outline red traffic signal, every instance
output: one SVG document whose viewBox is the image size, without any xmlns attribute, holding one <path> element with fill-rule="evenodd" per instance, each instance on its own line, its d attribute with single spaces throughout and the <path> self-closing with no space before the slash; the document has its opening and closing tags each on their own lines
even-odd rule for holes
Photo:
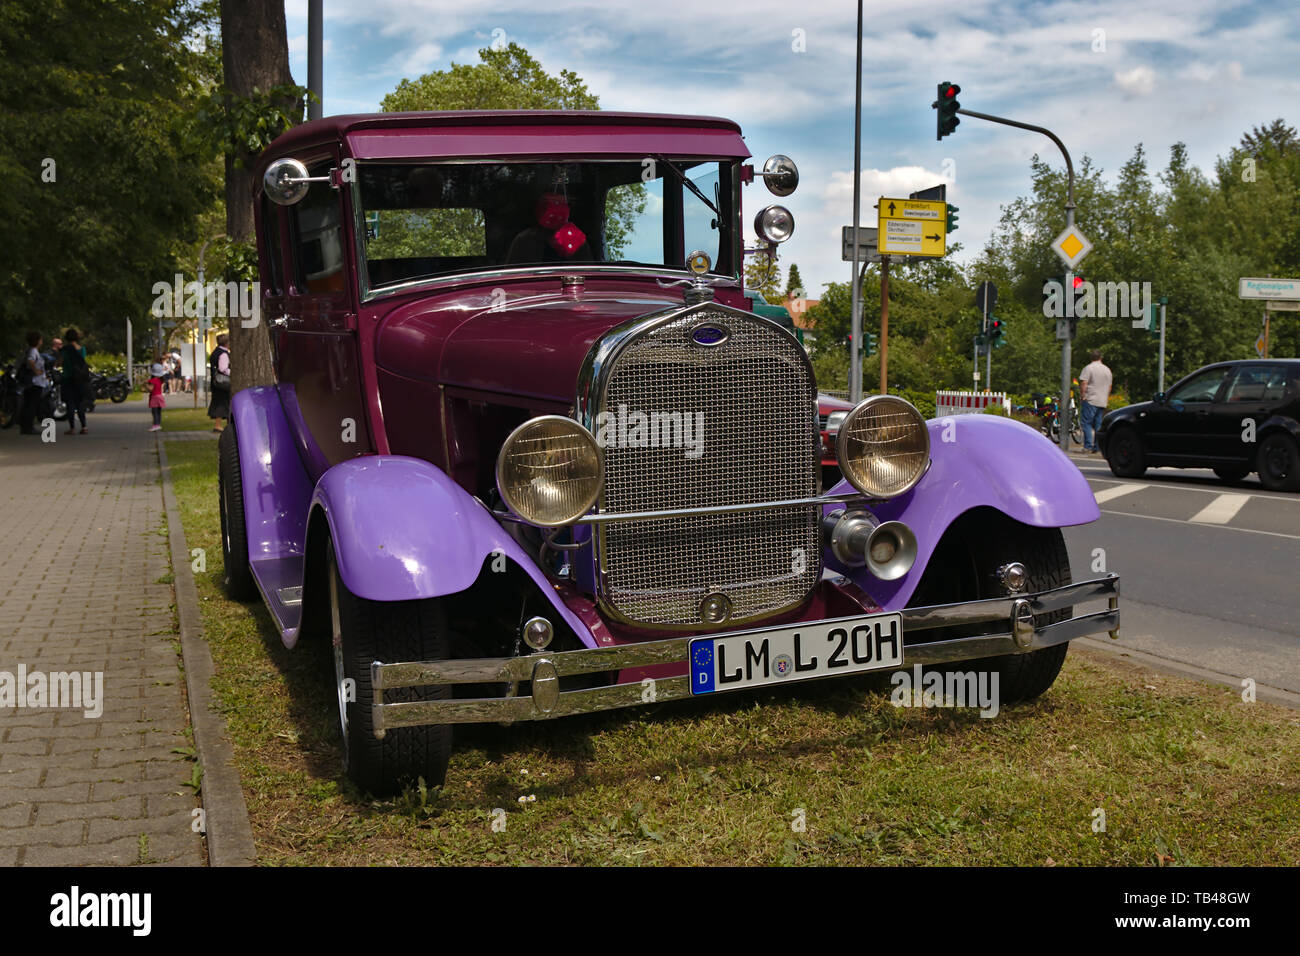
<svg viewBox="0 0 1300 956">
<path fill-rule="evenodd" d="M 956 98 L 961 89 L 958 85 L 946 82 L 937 84 L 937 100 L 931 105 L 937 112 L 937 140 L 941 140 L 945 136 L 954 132 L 959 122 L 957 113 L 960 108 L 960 104 Z"/>
</svg>

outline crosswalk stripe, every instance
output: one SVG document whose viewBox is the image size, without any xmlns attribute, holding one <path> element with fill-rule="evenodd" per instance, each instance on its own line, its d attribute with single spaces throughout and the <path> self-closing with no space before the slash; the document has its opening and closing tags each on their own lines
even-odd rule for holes
<svg viewBox="0 0 1300 956">
<path fill-rule="evenodd" d="M 1217 524 L 1225 524 L 1232 520 L 1251 497 L 1243 494 L 1224 493 L 1219 495 L 1189 520 L 1195 522 Z"/>
<path fill-rule="evenodd" d="M 1132 483 L 1128 484 L 1121 484 L 1110 488 L 1095 492 L 1095 500 L 1100 504 L 1114 499 L 1146 488 L 1149 485 L 1138 483 Z"/>
</svg>

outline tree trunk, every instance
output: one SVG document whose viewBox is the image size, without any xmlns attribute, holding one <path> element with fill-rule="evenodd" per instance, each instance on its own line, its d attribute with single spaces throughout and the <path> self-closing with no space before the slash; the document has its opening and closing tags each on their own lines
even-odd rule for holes
<svg viewBox="0 0 1300 956">
<path fill-rule="evenodd" d="M 264 92 L 272 87 L 293 83 L 288 64 L 287 37 L 283 0 L 220 0 L 224 83 L 235 96 L 252 97 L 255 89 Z M 242 320 L 232 318 L 229 325 L 233 392 L 250 386 L 274 384 L 274 377 L 268 331 L 260 320 L 252 328 L 245 328 Z M 233 240 L 254 241 L 253 179 L 252 170 L 257 154 L 246 154 L 240 157 L 227 156 L 225 162 L 226 234 Z"/>
</svg>

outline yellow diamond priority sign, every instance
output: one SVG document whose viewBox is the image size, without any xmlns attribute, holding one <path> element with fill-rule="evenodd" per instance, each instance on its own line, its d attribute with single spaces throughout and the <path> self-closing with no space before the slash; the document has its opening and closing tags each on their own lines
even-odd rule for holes
<svg viewBox="0 0 1300 956">
<path fill-rule="evenodd" d="M 1058 236 L 1052 243 L 1053 250 L 1069 269 L 1073 269 L 1093 250 L 1093 245 L 1076 226 L 1071 225 Z"/>
</svg>

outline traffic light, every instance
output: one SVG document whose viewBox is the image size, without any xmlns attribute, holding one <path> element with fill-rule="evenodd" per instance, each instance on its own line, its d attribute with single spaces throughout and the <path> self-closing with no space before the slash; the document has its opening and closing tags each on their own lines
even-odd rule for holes
<svg viewBox="0 0 1300 956">
<path fill-rule="evenodd" d="M 1073 298 L 1071 316 L 1076 319 L 1081 317 L 1081 305 L 1084 301 L 1087 291 L 1086 281 L 1083 276 L 1078 275 L 1074 275 L 1072 280 L 1073 286 L 1071 294 Z"/>
<path fill-rule="evenodd" d="M 957 217 L 958 207 L 951 205 L 947 205 L 947 214 L 946 233 L 952 233 L 958 228 L 957 223 L 958 215 Z"/>
<path fill-rule="evenodd" d="M 864 331 L 864 338 L 865 354 L 868 356 L 875 354 L 877 347 L 877 336 L 873 333 Z"/>
<path fill-rule="evenodd" d="M 993 347 L 998 348 L 1002 347 L 1005 343 L 1005 327 L 1003 321 L 995 316 L 989 315 L 989 328 L 988 335 Z"/>
<path fill-rule="evenodd" d="M 945 136 L 954 132 L 960 121 L 957 115 L 960 105 L 956 98 L 960 91 L 959 85 L 946 82 L 942 82 L 937 85 L 938 97 L 932 105 L 937 111 L 937 140 L 941 140 Z"/>
</svg>

